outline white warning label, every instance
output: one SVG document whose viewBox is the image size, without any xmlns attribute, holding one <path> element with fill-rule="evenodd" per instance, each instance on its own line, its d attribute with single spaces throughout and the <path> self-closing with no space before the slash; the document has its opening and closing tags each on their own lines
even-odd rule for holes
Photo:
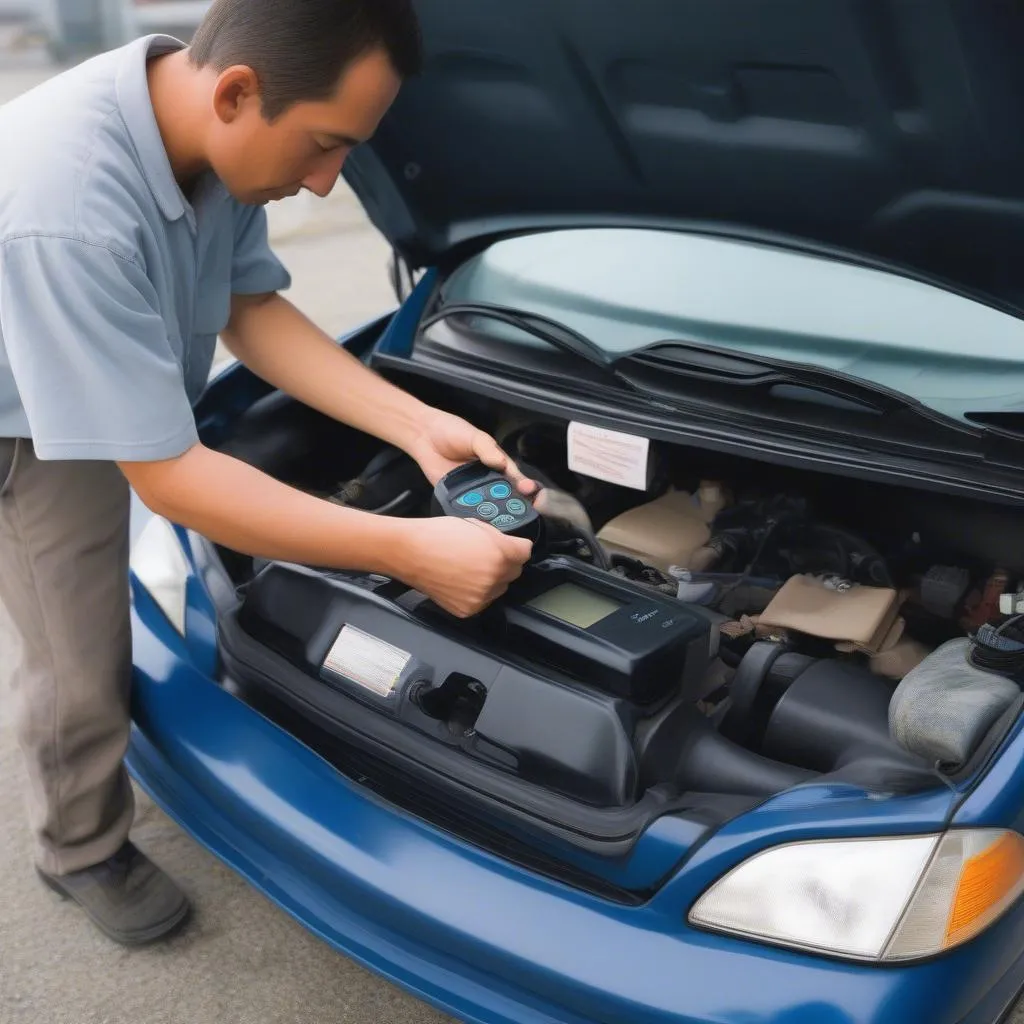
<svg viewBox="0 0 1024 1024">
<path fill-rule="evenodd" d="M 648 488 L 650 439 L 572 421 L 568 428 L 568 464 L 571 471 L 611 483 L 640 490 Z"/>
<path fill-rule="evenodd" d="M 326 673 L 352 682 L 382 697 L 390 697 L 412 655 L 349 625 L 345 625 L 328 653 L 322 668 Z"/>
</svg>

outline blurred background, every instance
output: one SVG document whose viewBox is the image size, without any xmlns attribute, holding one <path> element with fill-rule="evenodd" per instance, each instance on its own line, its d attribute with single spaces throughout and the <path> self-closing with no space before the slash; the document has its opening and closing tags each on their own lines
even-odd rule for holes
<svg viewBox="0 0 1024 1024">
<path fill-rule="evenodd" d="M 27 42 L 37 46 L 40 41 L 54 59 L 61 62 L 94 52 L 115 47 L 139 35 L 155 31 L 166 32 L 188 40 L 209 6 L 209 0 L 0 0 L 0 20 L 20 23 Z"/>
</svg>

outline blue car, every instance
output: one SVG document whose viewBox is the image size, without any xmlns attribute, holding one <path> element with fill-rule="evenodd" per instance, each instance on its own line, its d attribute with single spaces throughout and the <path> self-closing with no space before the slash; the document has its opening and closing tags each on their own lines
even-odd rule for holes
<svg viewBox="0 0 1024 1024">
<path fill-rule="evenodd" d="M 316 496 L 386 516 L 470 515 L 534 537 L 534 558 L 508 594 L 479 617 L 457 621 L 396 579 L 252 559 L 154 516 L 141 525 L 132 554 L 136 677 L 130 767 L 137 782 L 191 835 L 328 944 L 461 1020 L 491 1024 L 993 1024 L 1008 1015 L 1024 980 L 1024 355 L 1024 114 L 1020 8 L 993 0 L 519 0 L 422 0 L 428 69 L 408 85 L 373 143 L 354 153 L 344 173 L 393 250 L 398 308 L 340 341 L 384 376 L 489 430 L 543 488 L 534 507 L 472 464 L 433 490 L 406 456 L 292 401 L 237 365 L 214 380 L 195 412 L 204 442 Z"/>
</svg>

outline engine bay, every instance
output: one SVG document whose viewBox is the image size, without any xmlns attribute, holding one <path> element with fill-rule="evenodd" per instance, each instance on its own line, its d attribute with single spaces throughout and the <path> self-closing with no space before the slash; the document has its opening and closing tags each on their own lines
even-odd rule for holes
<svg viewBox="0 0 1024 1024">
<path fill-rule="evenodd" d="M 395 579 L 261 562 L 247 572 L 237 616 L 227 618 L 222 642 L 228 666 L 297 702 L 327 727 L 390 734 L 392 746 L 409 743 L 419 765 L 462 778 L 469 762 L 484 772 L 480 788 L 501 789 L 501 778 L 592 808 L 634 808 L 698 793 L 760 799 L 816 778 L 845 780 L 891 792 L 924 789 L 966 768 L 1021 703 L 1013 650 L 1024 650 L 1024 634 L 1017 630 L 1017 575 L 1024 567 L 1024 553 L 1015 553 L 1012 518 L 989 511 L 988 530 L 964 532 L 962 510 L 920 495 L 739 462 L 718 464 L 706 454 L 653 445 L 644 489 L 625 487 L 570 469 L 565 425 L 508 414 L 492 427 L 501 444 L 542 488 L 535 504 L 544 522 L 543 551 L 496 607 L 470 621 L 457 621 Z M 311 457 L 308 426 L 270 447 L 259 423 L 254 433 L 237 435 L 237 454 L 330 501 L 384 516 L 422 517 L 439 514 L 433 490 L 413 461 L 397 449 L 352 445 L 357 471 L 332 479 L 329 457 Z"/>
<path fill-rule="evenodd" d="M 891 496 L 901 504 L 883 506 L 871 496 L 883 489 L 826 479 L 804 487 L 781 475 L 777 489 L 755 477 L 703 476 L 695 472 L 682 479 L 668 455 L 655 463 L 648 492 L 632 491 L 567 470 L 563 425 L 531 425 L 504 433 L 499 439 L 525 472 L 543 486 L 538 506 L 547 523 L 547 553 L 580 560 L 614 576 L 702 608 L 720 617 L 721 659 L 734 669 L 753 644 L 767 638 L 801 654 L 853 662 L 897 683 L 939 647 L 1024 610 L 1020 581 L 1024 573 L 1024 550 L 1007 518 L 986 520 L 983 509 L 971 510 L 978 522 L 968 537 L 954 512 L 921 494 L 915 505 L 897 492 Z M 377 454 L 363 472 L 324 497 L 379 514 L 430 516 L 430 489 L 414 463 L 400 452 L 389 450 Z"/>
</svg>

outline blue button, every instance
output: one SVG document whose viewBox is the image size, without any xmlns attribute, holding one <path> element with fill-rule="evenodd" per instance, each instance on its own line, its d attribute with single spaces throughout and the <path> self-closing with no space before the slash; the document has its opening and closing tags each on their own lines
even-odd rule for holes
<svg viewBox="0 0 1024 1024">
<path fill-rule="evenodd" d="M 473 491 L 465 494 L 458 499 L 459 504 L 469 507 L 475 507 L 480 505 L 483 500 L 483 495 L 477 491 Z"/>
<path fill-rule="evenodd" d="M 498 515 L 499 509 L 496 505 L 490 502 L 486 502 L 478 506 L 477 511 L 478 515 L 489 520 Z"/>
<path fill-rule="evenodd" d="M 527 507 L 524 501 L 514 497 L 507 502 L 506 507 L 508 512 L 516 516 L 521 516 L 527 511 Z"/>
<path fill-rule="evenodd" d="M 503 500 L 509 497 L 512 492 L 511 487 L 505 483 L 499 483 L 491 487 L 490 492 L 491 497 L 498 500 Z"/>
<path fill-rule="evenodd" d="M 492 525 L 498 528 L 502 528 L 514 525 L 517 521 L 515 517 L 510 515 L 500 515 L 492 521 Z"/>
</svg>

